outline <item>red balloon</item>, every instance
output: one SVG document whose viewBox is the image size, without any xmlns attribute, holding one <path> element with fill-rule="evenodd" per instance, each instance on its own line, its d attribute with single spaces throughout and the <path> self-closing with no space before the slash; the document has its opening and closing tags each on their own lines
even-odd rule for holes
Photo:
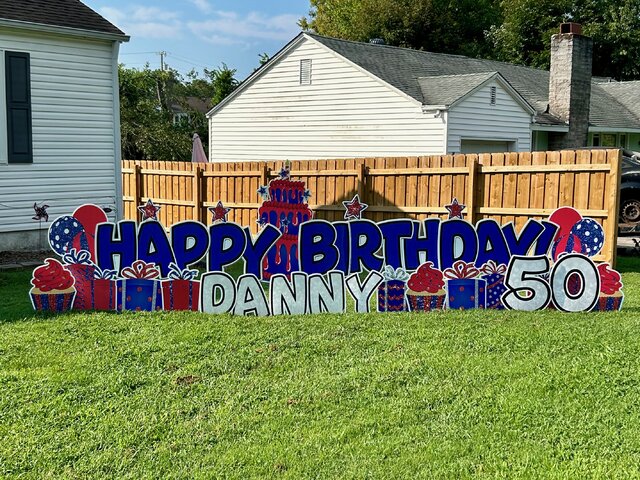
<svg viewBox="0 0 640 480">
<path fill-rule="evenodd" d="M 568 234 L 573 226 L 577 223 L 582 220 L 582 217 L 578 211 L 570 207 L 561 207 L 554 212 L 549 218 L 549 221 L 556 224 L 560 227 L 557 234 L 556 239 Z"/>
<path fill-rule="evenodd" d="M 95 236 L 98 224 L 109 221 L 106 214 L 99 206 L 88 204 L 80 207 L 74 211 L 73 216 L 81 224 L 84 229 L 84 233 L 92 259 L 95 263 Z M 80 238 L 82 234 L 80 234 L 73 240 L 74 246 L 77 250 L 80 250 Z"/>
</svg>

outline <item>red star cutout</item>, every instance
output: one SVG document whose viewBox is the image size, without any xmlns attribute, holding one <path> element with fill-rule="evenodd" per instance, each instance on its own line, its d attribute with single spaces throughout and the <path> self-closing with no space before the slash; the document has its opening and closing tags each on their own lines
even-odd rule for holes
<svg viewBox="0 0 640 480">
<path fill-rule="evenodd" d="M 363 203 L 361 202 L 358 194 L 356 194 L 351 201 L 342 201 L 343 205 L 346 209 L 345 213 L 344 218 L 348 220 L 353 219 L 362 219 L 362 212 L 368 208 L 368 204 Z"/>
<path fill-rule="evenodd" d="M 150 220 L 154 220 L 158 221 L 157 215 L 161 207 L 155 205 L 151 199 L 148 199 L 147 204 L 143 205 L 137 207 L 142 214 L 142 221 Z"/>
<path fill-rule="evenodd" d="M 460 204 L 456 198 L 454 198 L 452 203 L 448 205 L 445 205 L 445 207 L 449 212 L 449 219 L 458 218 L 462 219 L 463 217 L 462 211 L 467 207 L 463 204 Z"/>
<path fill-rule="evenodd" d="M 232 208 L 225 207 L 220 200 L 215 207 L 209 207 L 209 211 L 213 214 L 212 219 L 213 223 L 218 221 L 227 222 L 227 217 L 228 213 Z"/>
</svg>

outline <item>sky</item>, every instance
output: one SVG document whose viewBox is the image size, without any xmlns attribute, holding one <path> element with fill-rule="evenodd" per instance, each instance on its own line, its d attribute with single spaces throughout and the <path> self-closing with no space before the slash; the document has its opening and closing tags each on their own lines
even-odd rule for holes
<svg viewBox="0 0 640 480">
<path fill-rule="evenodd" d="M 194 68 L 200 71 L 205 67 L 210 68 L 217 67 L 224 63 L 230 68 L 237 69 L 236 77 L 241 81 L 259 65 L 259 54 L 264 53 L 272 55 L 279 50 L 301 30 L 296 23 L 303 16 L 307 15 L 309 8 L 309 0 L 173 0 L 83 0 L 83 2 L 109 20 L 131 37 L 130 43 L 122 44 L 120 52 L 120 62 L 130 67 L 143 68 L 147 61 L 152 68 L 160 68 L 160 51 L 167 51 L 166 64 L 184 74 Z"/>
</svg>

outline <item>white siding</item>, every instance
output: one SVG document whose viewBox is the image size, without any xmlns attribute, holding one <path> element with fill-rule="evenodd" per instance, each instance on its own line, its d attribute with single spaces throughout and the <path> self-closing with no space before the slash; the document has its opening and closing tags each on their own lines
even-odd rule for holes
<svg viewBox="0 0 640 480">
<path fill-rule="evenodd" d="M 448 148 L 447 153 L 457 153 L 461 151 L 461 139 L 488 140 L 499 140 L 516 142 L 516 151 L 529 151 L 531 147 L 531 116 L 496 80 L 487 83 L 458 104 L 451 108 L 448 114 Z M 496 105 L 490 105 L 490 90 L 492 86 L 496 87 Z"/>
<path fill-rule="evenodd" d="M 312 40 L 305 40 L 213 116 L 210 120 L 210 156 L 212 161 L 325 159 L 332 158 L 406 155 L 442 154 L 445 150 L 445 128 L 443 119 L 422 113 L 421 105 L 363 72 Z M 300 62 L 304 59 L 312 59 L 311 85 L 300 85 Z"/>
<path fill-rule="evenodd" d="M 0 233 L 38 229 L 38 223 L 32 220 L 34 202 L 47 202 L 51 218 L 70 213 L 82 203 L 95 203 L 99 205 L 116 205 L 116 135 L 117 125 L 114 108 L 114 95 L 119 95 L 114 76 L 113 41 L 99 41 L 48 34 L 29 33 L 0 27 L 0 59 L 4 64 L 4 50 L 30 53 L 33 136 L 33 164 L 7 164 L 6 134 L 0 137 Z M 5 112 L 4 72 L 0 76 L 0 111 Z M 0 251 L 3 239 L 0 234 Z"/>
</svg>

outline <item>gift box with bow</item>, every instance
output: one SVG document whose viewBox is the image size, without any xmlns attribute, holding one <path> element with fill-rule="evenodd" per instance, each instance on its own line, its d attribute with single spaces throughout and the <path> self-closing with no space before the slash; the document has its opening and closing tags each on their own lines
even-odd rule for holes
<svg viewBox="0 0 640 480">
<path fill-rule="evenodd" d="M 98 310 L 111 311 L 116 309 L 116 282 L 117 272 L 110 270 L 103 270 L 96 266 L 94 273 L 91 302 L 91 310 Z"/>
<path fill-rule="evenodd" d="M 480 271 L 475 267 L 473 263 L 467 263 L 461 260 L 454 263 L 452 267 L 444 270 L 444 275 L 446 279 L 447 289 L 447 308 L 452 309 L 460 309 L 485 308 L 486 302 L 486 280 L 478 278 Z"/>
<path fill-rule="evenodd" d="M 507 291 L 507 287 L 504 284 L 504 280 L 507 269 L 505 264 L 498 265 L 492 260 L 490 260 L 479 269 L 483 275 L 480 277 L 486 281 L 486 308 L 493 309 L 506 309 L 501 300 L 502 295 Z"/>
<path fill-rule="evenodd" d="M 121 274 L 121 279 L 117 280 L 117 293 L 116 302 L 118 311 L 154 311 L 162 309 L 162 294 L 161 283 L 157 278 L 161 275 L 154 263 L 148 264 L 143 261 L 138 260 L 129 267 L 122 269 Z"/>
<path fill-rule="evenodd" d="M 91 310 L 91 303 L 95 266 L 91 260 L 91 255 L 89 251 L 85 250 L 80 250 L 72 249 L 62 257 L 65 263 L 65 267 L 75 279 L 76 296 L 73 305 L 73 309 L 78 310 Z"/>
<path fill-rule="evenodd" d="M 170 266 L 169 279 L 162 281 L 163 310 L 184 310 L 199 311 L 199 306 L 200 282 L 195 280 L 198 274 L 198 270 L 183 269 L 179 269 L 177 265 L 172 263 Z"/>
<path fill-rule="evenodd" d="M 386 266 L 382 272 L 384 280 L 378 287 L 378 312 L 397 312 L 406 310 L 405 301 L 406 283 L 409 278 L 409 274 L 404 269 L 400 268 L 394 269 L 390 266 Z"/>
</svg>

